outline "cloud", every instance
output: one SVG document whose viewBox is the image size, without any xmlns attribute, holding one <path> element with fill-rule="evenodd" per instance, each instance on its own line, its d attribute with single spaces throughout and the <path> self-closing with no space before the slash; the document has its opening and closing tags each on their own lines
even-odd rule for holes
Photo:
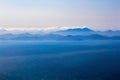
<svg viewBox="0 0 120 80">
<path fill-rule="evenodd" d="M 63 30 L 73 28 L 82 28 L 86 26 L 81 27 L 79 26 L 71 26 L 73 27 L 66 26 L 60 27 L 62 26 L 56 26 L 52 27 L 30 27 L 28 28 L 24 27 L 26 28 L 20 27 L 12 27 L 4 28 L 0 28 L 8 31 L 52 31 Z"/>
</svg>

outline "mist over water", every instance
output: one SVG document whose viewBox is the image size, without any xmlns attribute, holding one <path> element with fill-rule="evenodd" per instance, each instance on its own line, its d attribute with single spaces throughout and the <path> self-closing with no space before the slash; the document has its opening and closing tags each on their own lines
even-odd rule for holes
<svg viewBox="0 0 120 80">
<path fill-rule="evenodd" d="M 118 40 L 93 40 L 73 41 L 15 41 L 11 40 L 13 41 L 0 41 L 0 80 L 120 80 L 120 41 Z"/>
</svg>

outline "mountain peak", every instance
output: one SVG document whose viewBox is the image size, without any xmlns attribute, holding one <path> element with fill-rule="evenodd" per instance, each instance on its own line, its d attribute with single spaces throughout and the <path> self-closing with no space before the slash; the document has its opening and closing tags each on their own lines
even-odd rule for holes
<svg viewBox="0 0 120 80">
<path fill-rule="evenodd" d="M 86 27 L 84 28 L 82 28 L 82 30 L 87 31 L 94 31 Z"/>
<path fill-rule="evenodd" d="M 86 27 L 84 28 L 79 28 L 67 29 L 66 31 L 79 32 L 90 32 L 94 31 Z"/>
</svg>

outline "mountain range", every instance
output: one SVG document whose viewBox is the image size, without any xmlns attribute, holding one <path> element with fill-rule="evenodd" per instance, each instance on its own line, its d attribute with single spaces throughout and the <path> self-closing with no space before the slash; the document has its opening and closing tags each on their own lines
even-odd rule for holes
<svg viewBox="0 0 120 80">
<path fill-rule="evenodd" d="M 73 29 L 69 29 L 56 31 L 52 32 L 46 33 L 39 31 L 33 34 L 30 32 L 24 32 L 17 34 L 11 33 L 4 29 L 1 29 L 0 32 L 0 40 L 120 40 L 120 33 L 119 29 L 118 31 L 106 30 L 108 31 L 95 31 L 88 28 L 75 28 Z"/>
</svg>

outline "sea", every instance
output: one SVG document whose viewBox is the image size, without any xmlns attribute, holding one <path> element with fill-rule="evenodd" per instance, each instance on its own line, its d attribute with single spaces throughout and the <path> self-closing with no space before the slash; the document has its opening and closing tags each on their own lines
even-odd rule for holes
<svg viewBox="0 0 120 80">
<path fill-rule="evenodd" d="M 72 41 L 27 41 L 19 40 L 21 41 L 15 40 L 4 40 L 6 41 L 1 40 L 0 43 L 0 80 L 120 80 L 120 40 L 90 40 Z"/>
</svg>

